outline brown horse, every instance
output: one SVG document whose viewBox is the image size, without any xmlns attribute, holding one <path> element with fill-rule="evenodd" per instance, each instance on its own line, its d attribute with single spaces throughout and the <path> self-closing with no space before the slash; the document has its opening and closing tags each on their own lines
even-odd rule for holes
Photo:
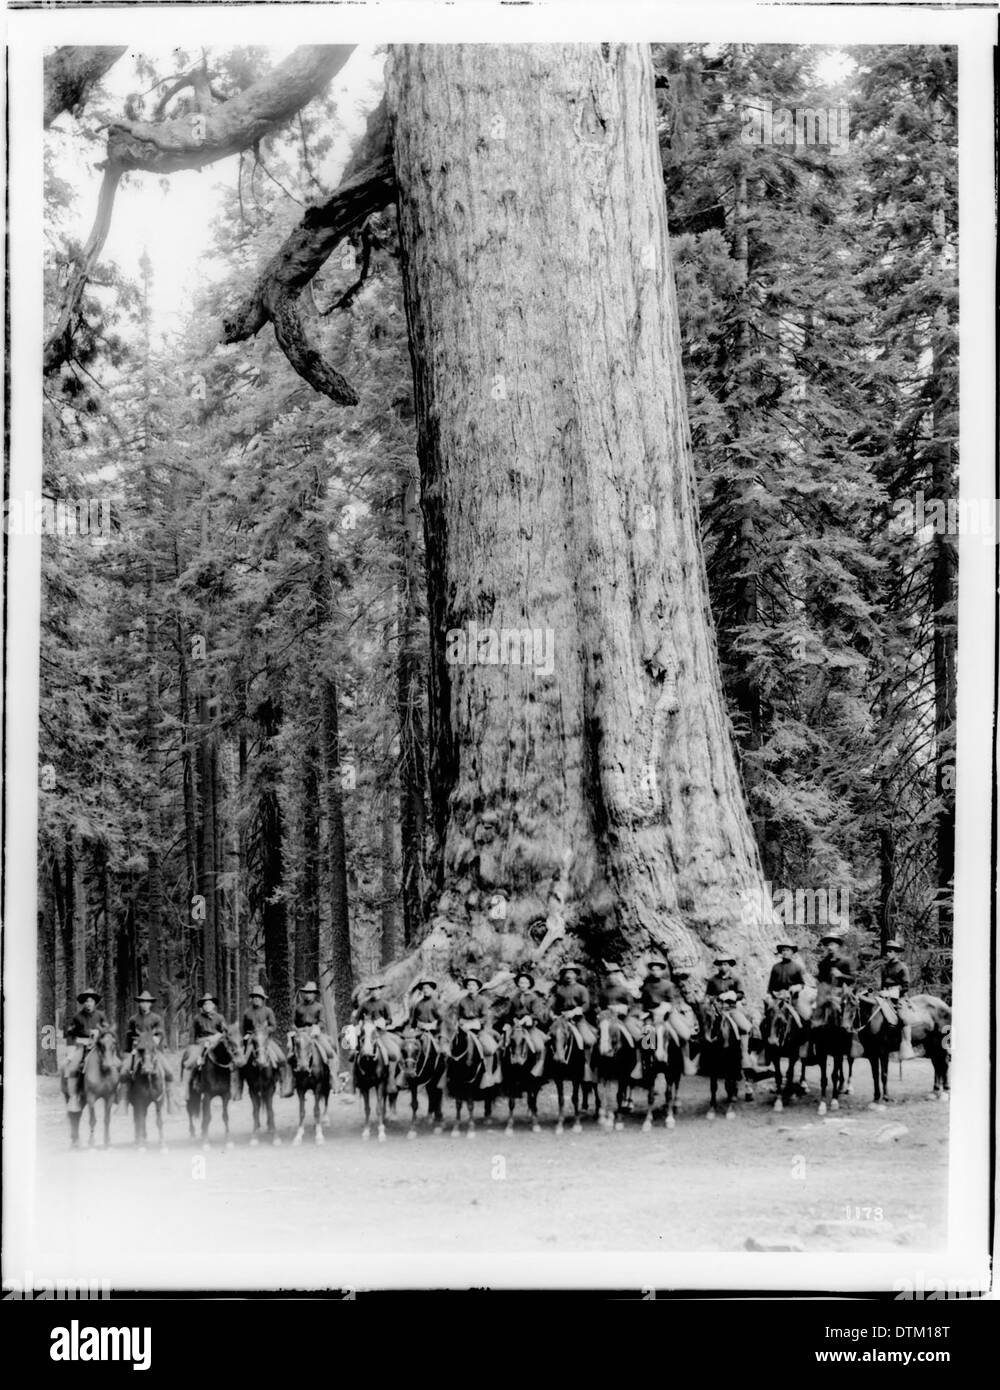
<svg viewBox="0 0 1000 1390">
<path fill-rule="evenodd" d="M 677 1096 L 684 1069 L 684 1056 L 681 1041 L 672 1030 L 668 1019 L 662 1026 L 662 1051 L 654 1027 L 648 1028 L 640 1043 L 639 1054 L 642 1071 L 642 1083 L 647 1092 L 647 1108 L 642 1127 L 643 1131 L 650 1132 L 653 1123 L 654 1101 L 657 1077 L 662 1073 L 665 1081 L 665 1099 L 664 1122 L 666 1129 L 675 1128 Z"/>
<path fill-rule="evenodd" d="M 407 1138 L 415 1138 L 419 1088 L 423 1086 L 427 1093 L 429 1119 L 433 1122 L 434 1134 L 440 1134 L 443 1126 L 442 1097 L 448 1063 L 435 1032 L 425 1027 L 405 1036 L 402 1042 L 402 1075 L 411 1097 L 411 1123 L 407 1133 Z"/>
<path fill-rule="evenodd" d="M 380 1143 L 386 1141 L 385 1120 L 389 1079 L 391 1063 L 381 1042 L 380 1030 L 371 1019 L 364 1019 L 356 1028 L 357 1046 L 353 1061 L 353 1074 L 355 1089 L 362 1094 L 365 1115 L 362 1139 L 369 1140 L 371 1125 L 371 1092 L 375 1092 L 376 1108 L 377 1138 Z"/>
<path fill-rule="evenodd" d="M 267 1130 L 273 1146 L 280 1146 L 281 1140 L 276 1131 L 273 1108 L 274 1093 L 278 1084 L 280 1067 L 274 1056 L 270 1035 L 262 1028 L 246 1036 L 242 1063 L 239 1068 L 239 1094 L 244 1082 L 249 1092 L 252 1106 L 253 1128 L 250 1145 L 255 1146 L 259 1143 L 260 1118 L 261 1106 L 265 1109 Z"/>
<path fill-rule="evenodd" d="M 79 1147 L 79 1132 L 83 1106 L 87 1107 L 89 1122 L 89 1145 L 94 1146 L 97 1117 L 96 1108 L 98 1101 L 104 1101 L 104 1148 L 109 1147 L 111 1111 L 117 1099 L 121 1067 L 121 1061 L 113 1032 L 105 1031 L 86 1049 L 78 1091 L 71 1092 L 68 1079 L 63 1075 L 62 1090 L 67 1101 L 72 1147 Z"/>
<path fill-rule="evenodd" d="M 495 1086 L 484 1088 L 482 1083 L 486 1074 L 487 1062 L 473 1032 L 460 1022 L 452 1039 L 448 1057 L 447 1085 L 449 1095 L 456 1103 L 456 1118 L 451 1132 L 452 1138 L 460 1135 L 463 1103 L 468 1109 L 468 1121 L 467 1137 L 472 1138 L 475 1133 L 474 1104 L 481 1099 L 484 1105 L 484 1118 L 488 1124 L 491 1119 Z"/>
<path fill-rule="evenodd" d="M 773 1069 L 775 1081 L 774 1111 L 781 1112 L 794 1093 L 796 1064 L 800 1070 L 800 1084 L 804 1089 L 809 1026 L 799 1014 L 790 998 L 783 994 L 777 997 L 770 1018 L 764 1045 L 765 1060 Z M 783 1063 L 787 1063 L 787 1072 L 783 1075 Z"/>
<path fill-rule="evenodd" d="M 146 1031 L 134 1043 L 135 1064 L 132 1071 L 125 1076 L 124 1081 L 127 1103 L 132 1105 L 136 1148 L 145 1149 L 147 1141 L 147 1113 L 150 1106 L 154 1106 L 158 1135 L 158 1144 L 161 1151 L 167 1151 L 163 1136 L 162 1112 L 166 1096 L 166 1083 L 157 1040 Z"/>
<path fill-rule="evenodd" d="M 734 1119 L 736 1113 L 734 1103 L 737 1098 L 740 1081 L 743 1075 L 742 1044 L 737 1023 L 726 1004 L 708 1000 L 704 1005 L 699 1052 L 700 1069 L 709 1076 L 710 1097 L 707 1118 L 713 1121 L 717 1116 L 717 1093 L 720 1080 L 724 1083 L 726 1095 L 726 1120 Z"/>
<path fill-rule="evenodd" d="M 555 1134 L 562 1134 L 564 1129 L 564 1089 L 567 1082 L 570 1086 L 573 1111 L 573 1132 L 578 1133 L 582 1130 L 580 1117 L 581 1107 L 586 1110 L 589 1091 L 597 1089 L 589 1079 L 591 1048 L 587 1047 L 576 1028 L 562 1014 L 557 1014 L 550 1025 L 549 1040 L 550 1073 L 556 1084 L 558 1111 Z"/>
<path fill-rule="evenodd" d="M 847 986 L 841 986 L 839 990 L 818 1003 L 811 1024 L 809 1035 L 810 1045 L 820 1069 L 820 1097 L 817 1109 L 820 1115 L 827 1114 L 828 1060 L 830 1064 L 830 1110 L 839 1110 L 841 1094 L 849 1094 L 851 1086 L 850 1078 L 859 1005 L 856 993 Z M 848 1074 L 845 1079 L 845 1061 L 848 1067 Z"/>
<path fill-rule="evenodd" d="M 598 1121 L 608 1131 L 624 1129 L 624 1115 L 630 1111 L 630 1096 L 633 1077 L 637 1061 L 637 1044 L 614 1010 L 606 1009 L 599 1014 L 597 1025 L 598 1038 L 592 1053 L 592 1065 L 595 1078 L 595 1091 Z M 612 1105 L 612 1089 L 615 1099 Z"/>
<path fill-rule="evenodd" d="M 200 1065 L 191 1073 L 187 1103 L 190 1137 L 195 1138 L 195 1116 L 201 1114 L 201 1135 L 203 1146 L 207 1148 L 212 1102 L 215 1098 L 221 1098 L 225 1148 L 234 1147 L 229 1135 L 228 1104 L 234 1093 L 234 1082 L 237 1070 L 243 1060 L 241 1050 L 233 1028 L 224 1032 L 206 1051 Z"/>
<path fill-rule="evenodd" d="M 299 1123 L 292 1145 L 299 1146 L 304 1136 L 306 1095 L 311 1089 L 314 1099 L 314 1137 L 317 1144 L 324 1143 L 323 1121 L 327 1110 L 332 1079 L 329 1062 L 313 1036 L 310 1028 L 299 1028 L 294 1030 L 291 1038 L 293 1077 L 299 1104 Z"/>
<path fill-rule="evenodd" d="M 538 1093 L 543 1083 L 544 1055 L 541 1059 L 532 1043 L 527 1027 L 519 1018 L 507 1027 L 501 1047 L 501 1073 L 509 1107 L 508 1120 L 505 1131 L 509 1135 L 514 1133 L 514 1111 L 517 1099 L 523 1094 L 528 1108 L 532 1132 L 539 1132 L 537 1105 Z"/>
</svg>

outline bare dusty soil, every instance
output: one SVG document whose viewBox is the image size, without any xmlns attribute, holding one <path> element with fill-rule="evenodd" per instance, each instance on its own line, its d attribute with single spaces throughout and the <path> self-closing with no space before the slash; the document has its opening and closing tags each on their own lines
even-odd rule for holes
<svg viewBox="0 0 1000 1390">
<path fill-rule="evenodd" d="M 502 1120 L 453 1139 L 449 1103 L 445 1132 L 435 1136 L 423 1119 L 417 1139 L 406 1139 L 409 1101 L 404 1097 L 384 1143 L 362 1140 L 360 1100 L 344 1094 L 331 1098 L 325 1144 L 315 1144 L 310 1123 L 303 1145 L 294 1147 L 297 1100 L 276 1102 L 279 1145 L 250 1146 L 251 1116 L 247 1099 L 231 1108 L 232 1149 L 222 1147 L 220 1120 L 213 1119 L 210 1150 L 188 1137 L 186 1114 L 174 1113 L 165 1119 L 166 1150 L 135 1151 L 131 1112 L 114 1113 L 109 1151 L 87 1152 L 84 1116 L 84 1148 L 72 1152 L 64 1106 L 55 1080 L 40 1080 L 35 1235 L 39 1262 L 56 1271 L 85 1252 L 93 1269 L 116 1269 L 116 1255 L 136 1241 L 166 1259 L 205 1249 L 261 1258 L 264 1287 L 267 1252 L 463 1252 L 740 1251 L 748 1249 L 863 1252 L 936 1249 L 944 1243 L 949 1106 L 930 1100 L 931 1064 L 916 1058 L 893 1072 L 894 1102 L 880 1112 L 869 1109 L 871 1081 L 864 1063 L 857 1066 L 854 1089 L 836 1114 L 819 1117 L 814 1094 L 774 1114 L 770 1082 L 759 1085 L 757 1103 L 739 1101 L 735 1119 L 706 1121 L 707 1083 L 685 1077 L 676 1129 L 642 1132 L 642 1095 L 623 1132 L 607 1133 L 585 1116 L 582 1133 L 554 1133 L 554 1091 L 548 1086 L 541 1097 L 542 1132 L 533 1134 L 519 1109 L 516 1132 L 508 1138 Z"/>
</svg>

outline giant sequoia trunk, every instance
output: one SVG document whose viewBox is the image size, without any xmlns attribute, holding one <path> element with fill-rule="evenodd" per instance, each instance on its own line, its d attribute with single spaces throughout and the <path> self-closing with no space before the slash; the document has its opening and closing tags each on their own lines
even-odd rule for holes
<svg viewBox="0 0 1000 1390">
<path fill-rule="evenodd" d="M 429 584 L 433 813 L 441 860 L 433 951 L 492 965 L 567 933 L 570 952 L 639 954 L 654 944 L 698 964 L 724 942 L 759 976 L 771 933 L 761 900 L 761 875 L 723 703 L 700 544 L 648 50 L 632 46 L 427 46 L 395 49 L 388 84 L 415 387 Z"/>
</svg>

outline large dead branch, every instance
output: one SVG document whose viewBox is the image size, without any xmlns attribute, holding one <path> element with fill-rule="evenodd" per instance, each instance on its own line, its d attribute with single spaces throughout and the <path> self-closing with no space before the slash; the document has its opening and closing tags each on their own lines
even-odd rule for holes
<svg viewBox="0 0 1000 1390">
<path fill-rule="evenodd" d="M 82 105 L 90 89 L 126 51 L 126 47 L 101 47 L 65 46 L 56 49 L 44 59 L 44 125 L 46 129 L 65 110 L 74 111 Z"/>
<path fill-rule="evenodd" d="M 389 143 L 384 101 L 371 113 L 365 135 L 349 163 L 339 187 L 325 203 L 309 208 L 296 228 L 267 263 L 250 295 L 223 323 L 223 342 L 234 343 L 253 336 L 270 320 L 274 326 L 276 338 L 295 370 L 318 391 L 341 404 L 354 404 L 358 398 L 347 382 L 308 345 L 296 301 L 339 243 L 373 213 L 393 202 L 397 193 Z"/>
<path fill-rule="evenodd" d="M 298 111 L 324 89 L 353 52 L 353 45 L 301 46 L 264 77 L 230 99 L 206 110 L 159 122 L 116 122 L 108 128 L 107 146 L 108 164 L 117 164 L 123 171 L 136 170 L 165 174 L 186 169 L 197 169 L 254 145 Z"/>
<path fill-rule="evenodd" d="M 209 110 L 158 123 L 120 122 L 109 127 L 104 172 L 97 215 L 85 247 L 68 274 L 56 326 L 44 347 L 44 369 L 47 374 L 56 371 L 69 357 L 86 286 L 108 235 L 116 189 L 123 174 L 136 169 L 166 174 L 180 169 L 199 168 L 256 144 L 320 93 L 348 59 L 353 46 L 302 46 L 255 84 Z"/>
</svg>

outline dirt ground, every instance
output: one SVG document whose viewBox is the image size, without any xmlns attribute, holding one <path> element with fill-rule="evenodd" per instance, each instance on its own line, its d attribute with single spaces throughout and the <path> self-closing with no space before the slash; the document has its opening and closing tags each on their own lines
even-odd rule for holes
<svg viewBox="0 0 1000 1390">
<path fill-rule="evenodd" d="M 37 1195 L 34 1230 L 37 1264 L 57 1272 L 86 1252 L 89 1267 L 115 1272 L 122 1252 L 138 1241 L 168 1261 L 194 1249 L 267 1257 L 267 1252 L 303 1248 L 315 1253 L 537 1252 L 802 1250 L 808 1252 L 864 1252 L 938 1249 L 945 1241 L 948 1105 L 929 1100 L 933 1072 L 928 1061 L 915 1059 L 893 1070 L 895 1101 L 882 1111 L 870 1110 L 871 1082 L 866 1064 L 857 1065 L 854 1090 L 836 1114 L 818 1117 L 815 1095 L 774 1114 L 769 1082 L 759 1084 L 757 1103 L 740 1101 L 735 1119 L 706 1121 L 707 1082 L 684 1078 L 676 1129 L 641 1132 L 642 1098 L 623 1132 L 606 1133 L 585 1117 L 582 1133 L 554 1133 L 554 1091 L 548 1086 L 541 1096 L 542 1132 L 531 1133 L 521 1111 L 514 1136 L 479 1123 L 474 1139 L 450 1137 L 450 1123 L 439 1137 L 423 1124 L 415 1141 L 406 1139 L 407 1097 L 383 1144 L 362 1140 L 360 1100 L 347 1094 L 331 1097 L 325 1145 L 315 1145 L 310 1124 L 303 1145 L 294 1148 L 297 1100 L 276 1103 L 280 1147 L 252 1146 L 249 1101 L 231 1107 L 231 1150 L 221 1146 L 221 1122 L 213 1121 L 210 1151 L 188 1137 L 186 1115 L 171 1113 L 164 1122 L 167 1151 L 135 1152 L 130 1112 L 115 1111 L 109 1151 L 70 1150 L 64 1104 L 53 1079 L 39 1081 Z"/>
</svg>

